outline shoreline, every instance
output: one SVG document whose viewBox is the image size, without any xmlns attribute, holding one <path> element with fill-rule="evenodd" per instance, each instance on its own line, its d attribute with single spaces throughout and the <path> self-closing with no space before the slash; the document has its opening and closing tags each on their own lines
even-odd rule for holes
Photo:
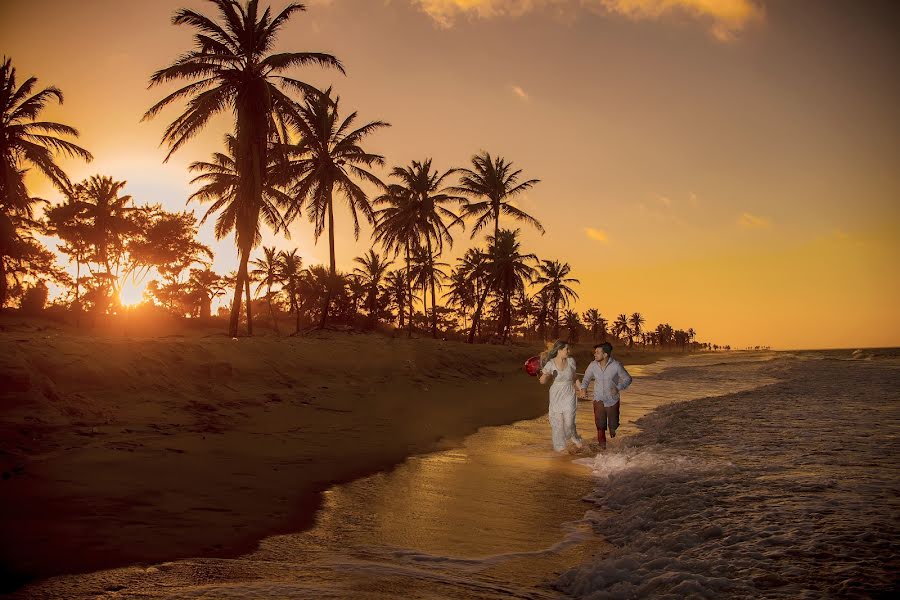
<svg viewBox="0 0 900 600">
<path fill-rule="evenodd" d="M 546 411 L 545 390 L 521 372 L 521 363 L 532 350 L 525 346 L 477 346 L 427 339 L 394 339 L 376 335 L 324 334 L 303 338 L 201 338 L 118 340 L 51 332 L 5 332 L 0 339 L 8 349 L 2 369 L 5 381 L 14 383 L 4 402 L 1 463 L 4 473 L 1 525 L 6 532 L 0 553 L 7 590 L 54 575 L 197 556 L 229 557 L 252 551 L 263 537 L 304 530 L 313 524 L 324 491 L 332 486 L 395 467 L 410 456 L 455 446 L 478 428 L 538 417 Z M 623 354 L 626 364 L 654 362 L 667 353 Z"/>
</svg>

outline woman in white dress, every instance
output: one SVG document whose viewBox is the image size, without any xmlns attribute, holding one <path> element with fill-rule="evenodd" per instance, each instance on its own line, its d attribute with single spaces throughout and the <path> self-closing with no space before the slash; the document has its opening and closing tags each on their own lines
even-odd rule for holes
<svg viewBox="0 0 900 600">
<path fill-rule="evenodd" d="M 578 448 L 582 448 L 582 440 L 577 432 L 575 422 L 575 415 L 577 403 L 576 392 L 577 388 L 576 375 L 576 366 L 574 358 L 569 357 L 569 349 L 567 341 L 558 340 L 546 355 L 546 362 L 543 366 L 539 382 L 543 384 L 552 379 L 549 391 L 549 417 L 552 433 L 552 442 L 555 451 L 560 452 L 564 451 L 570 438 Z"/>
</svg>

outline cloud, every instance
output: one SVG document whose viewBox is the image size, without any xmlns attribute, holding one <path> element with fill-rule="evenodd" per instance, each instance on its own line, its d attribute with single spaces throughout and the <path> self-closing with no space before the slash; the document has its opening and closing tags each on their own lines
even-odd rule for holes
<svg viewBox="0 0 900 600">
<path fill-rule="evenodd" d="M 552 10 L 555 14 L 571 16 L 581 9 L 600 14 L 613 14 L 634 20 L 654 20 L 684 15 L 709 23 L 710 33 L 719 41 L 732 41 L 748 24 L 763 20 L 764 13 L 759 0 L 409 0 L 412 4 L 427 14 L 441 27 L 451 28 L 459 17 L 486 19 L 502 17 L 517 17 L 536 10 Z"/>
<path fill-rule="evenodd" d="M 526 101 L 530 100 L 529 94 L 525 92 L 525 90 L 519 86 L 513 85 L 511 89 L 516 96 L 521 99 Z"/>
<path fill-rule="evenodd" d="M 587 237 L 593 240 L 598 241 L 604 243 L 608 243 L 609 241 L 607 234 L 604 231 L 588 227 L 584 230 Z"/>
<path fill-rule="evenodd" d="M 743 227 L 752 229 L 767 228 L 771 226 L 771 221 L 766 218 L 758 216 L 746 212 L 741 214 L 738 220 L 738 224 Z"/>
<path fill-rule="evenodd" d="M 607 10 L 634 20 L 659 19 L 673 15 L 684 14 L 698 19 L 711 21 L 710 32 L 717 40 L 725 42 L 733 40 L 748 24 L 763 20 L 764 12 L 757 0 L 588 0 L 592 4 L 600 4 Z"/>
</svg>

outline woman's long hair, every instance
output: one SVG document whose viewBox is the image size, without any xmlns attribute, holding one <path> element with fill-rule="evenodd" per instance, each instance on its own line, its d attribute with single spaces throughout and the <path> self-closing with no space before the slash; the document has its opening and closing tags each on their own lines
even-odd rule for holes
<svg viewBox="0 0 900 600">
<path fill-rule="evenodd" d="M 567 341 L 563 340 L 557 340 L 548 351 L 541 353 L 541 365 L 542 367 L 548 362 L 556 357 L 559 351 L 569 345 Z"/>
</svg>

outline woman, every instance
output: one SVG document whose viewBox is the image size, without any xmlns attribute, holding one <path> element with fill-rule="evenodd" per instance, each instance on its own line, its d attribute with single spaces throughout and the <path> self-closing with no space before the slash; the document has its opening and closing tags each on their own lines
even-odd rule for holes
<svg viewBox="0 0 900 600">
<path fill-rule="evenodd" d="M 551 425 L 553 446 L 555 451 L 560 452 L 565 451 L 567 441 L 571 438 L 576 447 L 581 448 L 583 444 L 581 439 L 577 432 L 575 422 L 575 415 L 577 403 L 576 394 L 577 386 L 576 379 L 576 366 L 574 358 L 569 357 L 569 348 L 568 343 L 562 340 L 558 340 L 547 354 L 539 381 L 543 384 L 552 379 L 549 391 L 549 418 Z"/>
</svg>

